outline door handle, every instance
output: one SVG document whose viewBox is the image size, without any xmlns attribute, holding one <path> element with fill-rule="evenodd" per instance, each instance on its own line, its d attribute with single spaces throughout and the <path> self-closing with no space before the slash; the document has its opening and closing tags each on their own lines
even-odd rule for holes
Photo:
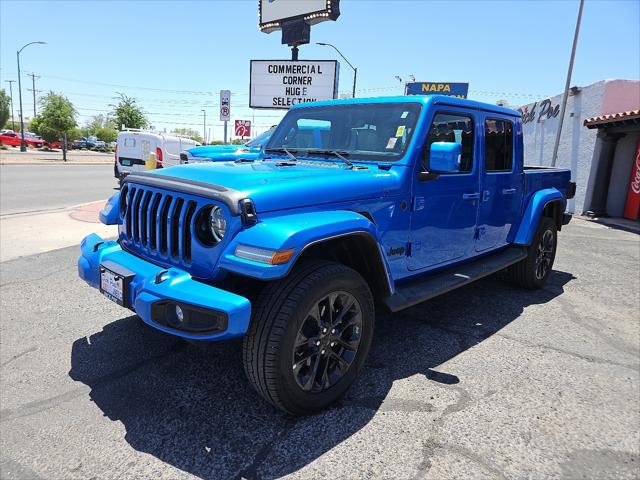
<svg viewBox="0 0 640 480">
<path fill-rule="evenodd" d="M 502 194 L 507 195 L 513 194 L 516 192 L 516 188 L 505 188 L 503 189 L 502 190 Z"/>
<path fill-rule="evenodd" d="M 475 200 L 480 199 L 480 193 L 478 192 L 474 192 L 476 193 L 467 193 L 462 195 L 463 200 Z"/>
</svg>

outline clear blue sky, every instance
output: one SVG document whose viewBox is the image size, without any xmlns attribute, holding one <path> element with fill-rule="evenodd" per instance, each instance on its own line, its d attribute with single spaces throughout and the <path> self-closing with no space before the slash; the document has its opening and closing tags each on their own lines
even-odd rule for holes
<svg viewBox="0 0 640 480">
<path fill-rule="evenodd" d="M 29 41 L 42 40 L 49 44 L 30 46 L 21 55 L 22 72 L 38 74 L 36 90 L 61 92 L 74 102 L 80 114 L 78 123 L 83 124 L 93 115 L 108 112 L 117 90 L 138 98 L 153 125 L 159 128 L 188 127 L 201 129 L 203 107 L 217 139 L 223 134 L 217 118 L 218 90 L 225 88 L 232 90 L 232 118 L 252 118 L 248 106 L 249 59 L 289 59 L 291 51 L 280 43 L 280 31 L 267 35 L 257 30 L 257 0 L 211 1 L 121 1 L 45 2 L 0 0 L 0 88 L 9 88 L 5 80 L 17 79 L 16 50 Z M 341 0 L 341 18 L 312 27 L 312 41 L 334 42 L 358 69 L 358 96 L 400 94 L 403 86 L 394 78 L 395 74 L 405 79 L 412 74 L 421 81 L 470 81 L 470 98 L 494 103 L 501 98 L 518 105 L 559 93 L 563 88 L 579 0 L 555 1 L 395 1 Z M 640 75 L 640 0 L 586 1 L 572 84 L 585 85 L 607 78 L 639 79 Z M 335 59 L 335 53 L 329 48 L 309 44 L 300 48 L 300 59 Z M 260 131 L 277 121 L 283 113 L 276 111 L 255 111 L 255 123 Z M 25 114 L 32 115 L 31 78 L 23 75 L 23 99 Z M 351 69 L 342 62 L 340 91 L 349 92 L 352 80 Z M 14 86 L 14 99 L 17 106 L 17 90 Z"/>
</svg>

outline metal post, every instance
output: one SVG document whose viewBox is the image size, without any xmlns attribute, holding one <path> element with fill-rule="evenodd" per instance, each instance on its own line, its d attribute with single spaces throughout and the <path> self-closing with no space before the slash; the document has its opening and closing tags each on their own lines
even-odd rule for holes
<svg viewBox="0 0 640 480">
<path fill-rule="evenodd" d="M 357 69 L 341 52 L 337 47 L 332 44 L 328 43 L 318 42 L 315 44 L 322 46 L 328 46 L 334 49 L 344 60 L 354 71 L 353 81 L 352 96 L 355 99 L 356 89 Z"/>
<path fill-rule="evenodd" d="M 566 82 L 563 97 L 560 113 L 559 123 L 553 151 L 551 166 L 555 168 L 557 161 L 557 157 L 564 118 L 569 91 L 572 73 L 579 32 L 584 3 L 584 0 L 580 0 L 579 10 L 577 19 L 572 48 Z"/>
<path fill-rule="evenodd" d="M 23 152 L 27 151 L 26 144 L 24 138 L 24 128 L 23 109 L 21 91 L 21 84 L 20 61 L 20 52 L 24 49 L 30 45 L 37 44 L 46 44 L 46 42 L 38 41 L 36 42 L 31 42 L 25 45 L 19 50 L 17 52 L 18 81 L 19 87 L 19 94 L 20 112 L 21 134 L 21 140 L 20 151 Z"/>
<path fill-rule="evenodd" d="M 27 149 L 26 144 L 24 138 L 24 130 L 23 109 L 21 91 L 21 87 L 20 58 L 19 56 L 20 52 L 19 50 L 17 53 L 18 81 L 19 85 L 19 96 L 20 114 L 21 136 L 20 151 L 25 153 Z"/>
<path fill-rule="evenodd" d="M 224 143 L 226 146 L 227 142 L 227 121 L 224 121 Z"/>
<path fill-rule="evenodd" d="M 357 72 L 357 68 L 354 68 L 353 85 L 353 89 L 352 98 L 355 98 L 356 96 L 356 86 Z"/>
<path fill-rule="evenodd" d="M 14 111 L 14 104 L 12 90 L 12 83 L 15 83 L 15 80 L 5 80 L 5 82 L 9 83 L 10 87 L 10 92 L 11 110 L 11 114 L 12 130 L 16 131 L 15 130 Z"/>
<path fill-rule="evenodd" d="M 298 58 L 299 50 L 297 46 L 293 46 L 292 49 L 292 61 L 298 61 Z"/>
</svg>

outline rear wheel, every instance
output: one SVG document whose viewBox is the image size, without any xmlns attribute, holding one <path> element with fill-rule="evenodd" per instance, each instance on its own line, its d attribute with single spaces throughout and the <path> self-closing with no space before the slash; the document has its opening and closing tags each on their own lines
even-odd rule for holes
<svg viewBox="0 0 640 480">
<path fill-rule="evenodd" d="M 532 243 L 528 248 L 528 254 L 526 258 L 519 262 L 507 268 L 503 273 L 503 277 L 522 287 L 530 289 L 538 289 L 543 287 L 551 273 L 555 257 L 557 245 L 557 228 L 555 222 L 550 217 L 542 217 L 537 230 L 534 236 Z"/>
<path fill-rule="evenodd" d="M 285 279 L 268 285 L 255 301 L 250 327 L 243 344 L 244 365 L 247 376 L 254 387 L 267 401 L 285 412 L 296 415 L 305 415 L 324 409 L 342 396 L 354 381 L 367 356 L 373 334 L 374 320 L 374 307 L 372 295 L 364 279 L 355 271 L 341 264 L 323 261 L 312 261 L 297 268 Z"/>
</svg>

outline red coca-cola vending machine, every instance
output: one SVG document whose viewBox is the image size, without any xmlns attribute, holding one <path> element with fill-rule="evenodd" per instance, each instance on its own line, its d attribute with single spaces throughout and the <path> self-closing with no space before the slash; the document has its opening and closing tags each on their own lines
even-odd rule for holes
<svg viewBox="0 0 640 480">
<path fill-rule="evenodd" d="M 636 145 L 634 163 L 632 168 L 627 197 L 624 212 L 624 217 L 633 220 L 637 220 L 640 212 L 640 139 Z"/>
</svg>

